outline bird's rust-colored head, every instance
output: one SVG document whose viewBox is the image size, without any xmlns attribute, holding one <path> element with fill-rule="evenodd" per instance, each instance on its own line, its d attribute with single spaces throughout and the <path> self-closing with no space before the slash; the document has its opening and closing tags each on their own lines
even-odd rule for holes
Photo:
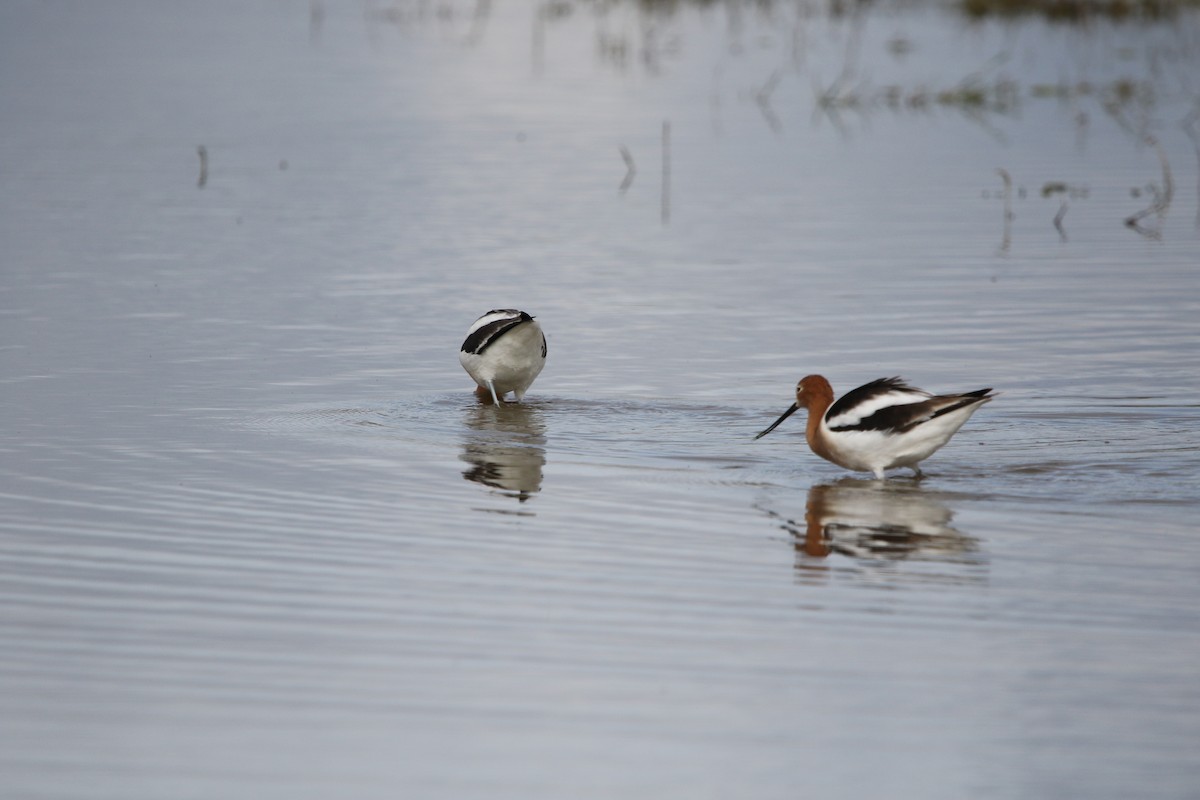
<svg viewBox="0 0 1200 800">
<path fill-rule="evenodd" d="M 805 407 L 811 412 L 817 410 L 824 412 L 832 402 L 834 397 L 833 391 L 830 383 L 824 376 L 817 374 L 804 376 L 798 383 L 796 389 L 796 404 Z"/>
<path fill-rule="evenodd" d="M 755 439 L 761 438 L 772 431 L 800 408 L 804 408 L 809 411 L 810 416 L 823 414 L 833 400 L 833 390 L 827 379 L 820 375 L 812 374 L 804 377 L 796 384 L 796 401 L 773 423 L 767 428 L 758 434 Z"/>
</svg>

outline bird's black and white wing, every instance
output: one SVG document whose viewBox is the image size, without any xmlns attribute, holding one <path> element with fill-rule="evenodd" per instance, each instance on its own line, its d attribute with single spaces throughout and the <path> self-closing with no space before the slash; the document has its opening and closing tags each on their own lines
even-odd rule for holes
<svg viewBox="0 0 1200 800">
<path fill-rule="evenodd" d="M 830 407 L 825 416 L 825 422 L 829 430 L 837 432 L 862 431 L 886 431 L 903 430 L 928 416 L 924 406 L 933 397 L 930 393 L 910 386 L 897 377 L 876 380 L 848 392 Z"/>
<path fill-rule="evenodd" d="M 833 432 L 874 431 L 885 433 L 902 433 L 944 415 L 989 399 L 990 388 L 962 394 L 934 396 L 927 392 L 908 385 L 900 378 L 886 378 L 877 380 L 851 391 L 837 401 L 826 414 L 826 425 Z"/>
<path fill-rule="evenodd" d="M 480 356 L 495 342 L 508 331 L 521 324 L 533 320 L 532 316 L 525 312 L 513 309 L 490 310 L 478 318 L 469 330 L 466 338 L 461 347 L 461 352 Z"/>
</svg>

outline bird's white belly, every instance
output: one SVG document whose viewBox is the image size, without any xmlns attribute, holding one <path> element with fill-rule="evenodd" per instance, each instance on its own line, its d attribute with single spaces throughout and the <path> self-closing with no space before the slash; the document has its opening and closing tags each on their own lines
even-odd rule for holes
<svg viewBox="0 0 1200 800">
<path fill-rule="evenodd" d="M 545 363 L 542 346 L 543 336 L 540 327 L 532 323 L 525 323 L 511 330 L 488 347 L 483 354 L 460 352 L 460 361 L 465 369 L 479 385 L 486 386 L 488 380 L 492 382 L 498 395 L 515 392 L 520 396 L 526 391 L 540 373 Z"/>
<path fill-rule="evenodd" d="M 885 431 L 862 431 L 828 432 L 826 437 L 836 462 L 849 469 L 867 471 L 913 466 L 926 459 L 945 444 L 962 425 L 975 409 L 968 409 L 943 416 L 901 433 Z"/>
</svg>

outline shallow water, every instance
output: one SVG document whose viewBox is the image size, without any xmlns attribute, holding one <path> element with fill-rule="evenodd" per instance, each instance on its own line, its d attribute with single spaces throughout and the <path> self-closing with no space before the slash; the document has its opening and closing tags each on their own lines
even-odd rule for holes
<svg viewBox="0 0 1200 800">
<path fill-rule="evenodd" d="M 944 7 L 880 8 L 842 16 L 799 5 L 646 11 L 636 6 L 266 4 L 12 3 L 0 10 L 0 601 L 0 786 L 5 797 L 864 797 L 1191 797 L 1200 783 L 1200 537 L 1198 160 L 1189 131 L 1200 36 L 1194 12 L 1171 24 L 1054 25 L 1028 18 L 970 25 Z M 893 373 L 937 392 L 994 386 L 1001 394 L 925 465 L 926 479 L 862 480 L 806 452 L 799 421 L 752 441 L 787 405 L 796 379 L 826 373 L 838 391 Z M 455 352 L 477 314 L 509 305 L 536 313 L 549 336 L 549 363 L 523 406 L 477 406 Z M 663 219 L 662 122 L 670 120 L 670 204 Z M 1171 176 L 1167 209 L 1123 225 L 1168 185 L 1157 147 Z M 1008 225 L 999 167 L 1012 179 Z M 979 89 L 982 106 L 944 93 Z"/>
</svg>

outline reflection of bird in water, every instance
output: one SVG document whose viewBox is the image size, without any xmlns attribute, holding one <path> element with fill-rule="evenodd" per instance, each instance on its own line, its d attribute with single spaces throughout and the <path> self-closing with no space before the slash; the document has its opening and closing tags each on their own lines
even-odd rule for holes
<svg viewBox="0 0 1200 800">
<path fill-rule="evenodd" d="M 546 340 L 540 325 L 527 313 L 514 309 L 490 310 L 477 319 L 470 328 L 460 350 L 460 363 L 478 385 L 476 393 L 480 400 L 498 405 L 506 393 L 514 392 L 517 402 L 521 400 L 544 366 L 547 354 Z"/>
<path fill-rule="evenodd" d="M 469 433 L 463 444 L 461 459 L 472 466 L 462 473 L 465 479 L 499 490 L 523 503 L 540 490 L 545 462 L 545 436 L 538 409 L 525 405 L 504 404 L 494 414 L 476 405 L 470 412 L 466 421 Z"/>
<path fill-rule="evenodd" d="M 835 402 L 832 387 L 822 375 L 810 375 L 801 379 L 796 388 L 796 401 L 773 423 L 754 438 L 764 437 L 802 406 L 809 412 L 805 438 L 813 452 L 827 460 L 851 470 L 872 472 L 881 480 L 886 469 L 909 466 L 920 477 L 919 463 L 945 444 L 977 409 L 992 399 L 991 388 L 961 394 L 937 396 L 907 385 L 899 378 L 880 379 L 854 389 Z"/>
<path fill-rule="evenodd" d="M 809 556 L 824 557 L 834 553 L 854 558 L 978 563 L 977 540 L 954 529 L 950 524 L 953 515 L 949 508 L 915 485 L 847 478 L 834 482 L 814 485 L 808 492 L 803 528 L 790 519 L 781 526 L 795 537 L 797 551 Z"/>
</svg>

